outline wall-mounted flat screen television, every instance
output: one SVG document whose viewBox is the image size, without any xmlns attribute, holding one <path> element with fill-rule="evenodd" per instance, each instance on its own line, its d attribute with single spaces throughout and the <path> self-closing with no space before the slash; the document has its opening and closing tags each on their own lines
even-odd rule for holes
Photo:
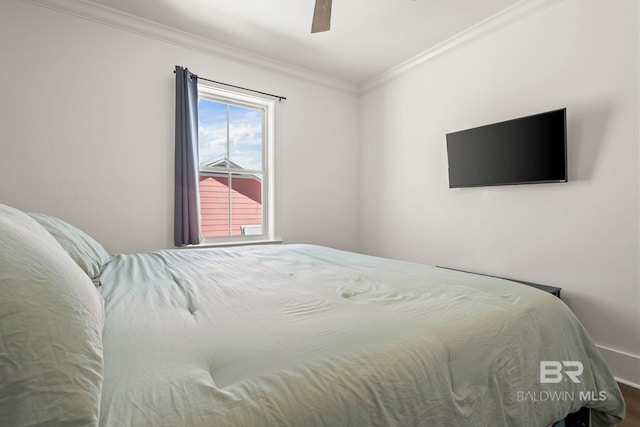
<svg viewBox="0 0 640 427">
<path fill-rule="evenodd" d="M 556 110 L 446 134 L 447 143 L 449 183 L 449 188 L 560 182 L 567 182 L 566 127 L 566 108 Z"/>
</svg>

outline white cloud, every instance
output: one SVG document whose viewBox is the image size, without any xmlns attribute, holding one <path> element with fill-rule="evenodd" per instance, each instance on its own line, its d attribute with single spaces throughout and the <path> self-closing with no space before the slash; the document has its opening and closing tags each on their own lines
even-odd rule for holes
<svg viewBox="0 0 640 427">
<path fill-rule="evenodd" d="M 230 110 L 229 141 L 230 160 L 246 169 L 261 169 L 262 157 L 262 115 L 260 111 L 238 107 L 234 107 Z M 200 159 L 204 161 L 225 156 L 227 152 L 227 138 L 226 115 L 219 115 L 215 116 L 209 115 L 209 121 L 202 117 L 198 127 Z"/>
<path fill-rule="evenodd" d="M 229 130 L 230 157 L 232 161 L 246 169 L 261 169 L 262 155 L 262 128 L 261 124 L 249 123 L 230 125 Z M 201 125 L 199 128 L 199 142 L 200 158 L 203 160 L 208 160 L 226 155 L 226 145 L 227 141 L 226 128 L 214 125 Z"/>
</svg>

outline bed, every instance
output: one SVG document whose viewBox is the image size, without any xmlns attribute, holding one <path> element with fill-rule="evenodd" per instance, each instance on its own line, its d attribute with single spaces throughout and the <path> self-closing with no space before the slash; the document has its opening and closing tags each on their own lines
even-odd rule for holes
<svg viewBox="0 0 640 427">
<path fill-rule="evenodd" d="M 141 254 L 108 255 L 99 243 L 66 222 L 43 214 L 28 214 L 0 204 L 0 425 L 206 426 L 549 426 L 584 407 L 590 408 L 594 426 L 613 426 L 624 417 L 624 402 L 615 381 L 590 337 L 570 310 L 559 298 L 534 288 L 499 279 L 309 245 L 272 245 L 206 249 L 173 249 Z"/>
</svg>

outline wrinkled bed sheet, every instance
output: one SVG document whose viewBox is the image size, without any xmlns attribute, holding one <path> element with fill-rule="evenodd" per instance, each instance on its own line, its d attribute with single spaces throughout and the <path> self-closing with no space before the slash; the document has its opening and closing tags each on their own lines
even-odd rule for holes
<svg viewBox="0 0 640 427">
<path fill-rule="evenodd" d="M 562 300 L 542 291 L 504 280 L 307 245 L 269 245 L 230 248 L 165 250 L 151 253 L 115 256 L 100 277 L 106 312 L 103 340 L 105 365 L 101 412 L 102 426 L 334 426 L 547 426 L 584 406 L 592 407 L 595 425 L 614 425 L 624 413 L 624 406 L 618 387 L 589 336 Z M 585 366 L 579 382 L 540 383 L 540 361 L 579 361 Z M 557 399 L 542 400 L 552 392 Z"/>
</svg>

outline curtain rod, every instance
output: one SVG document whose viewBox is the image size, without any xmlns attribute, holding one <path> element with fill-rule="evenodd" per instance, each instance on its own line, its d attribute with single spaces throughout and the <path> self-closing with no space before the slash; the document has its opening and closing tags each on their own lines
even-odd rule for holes
<svg viewBox="0 0 640 427">
<path fill-rule="evenodd" d="M 194 74 L 198 79 L 206 81 L 217 84 L 235 88 L 267 96 L 273 97 L 278 99 L 278 101 L 286 100 L 287 98 L 286 97 L 272 94 L 251 89 L 243 87 L 225 83 L 201 77 L 195 74 Z M 175 75 L 175 69 L 173 72 L 174 72 Z"/>
</svg>

